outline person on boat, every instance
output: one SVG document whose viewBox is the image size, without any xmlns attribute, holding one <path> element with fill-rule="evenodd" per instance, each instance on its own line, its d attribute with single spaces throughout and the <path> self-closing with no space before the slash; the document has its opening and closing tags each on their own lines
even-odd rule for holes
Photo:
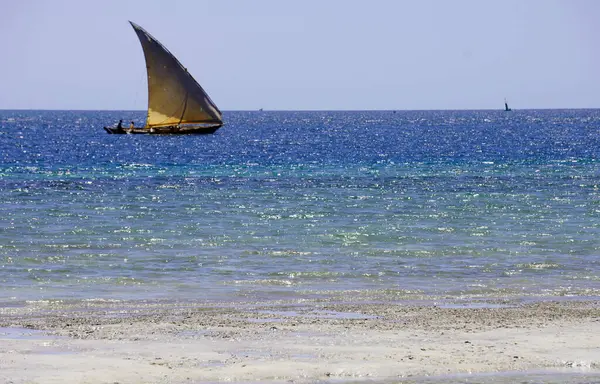
<svg viewBox="0 0 600 384">
<path fill-rule="evenodd" d="M 119 122 L 117 126 L 117 129 L 120 129 L 118 130 L 122 129 L 122 124 L 123 120 L 121 120 L 123 119 L 119 120 Z"/>
</svg>

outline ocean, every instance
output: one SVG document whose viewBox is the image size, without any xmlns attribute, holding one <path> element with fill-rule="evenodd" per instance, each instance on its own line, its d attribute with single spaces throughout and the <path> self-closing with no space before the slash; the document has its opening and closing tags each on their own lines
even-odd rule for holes
<svg viewBox="0 0 600 384">
<path fill-rule="evenodd" d="M 224 111 L 225 125 L 212 136 L 107 135 L 102 128 L 122 120 L 144 124 L 144 111 L 20 111 L 0 110 L 0 305 L 16 305 L 39 300 L 197 300 L 234 302 L 248 300 L 296 300 L 304 298 L 366 298 L 382 295 L 395 300 L 477 304 L 513 300 L 600 298 L 600 110 L 424 111 Z"/>
</svg>

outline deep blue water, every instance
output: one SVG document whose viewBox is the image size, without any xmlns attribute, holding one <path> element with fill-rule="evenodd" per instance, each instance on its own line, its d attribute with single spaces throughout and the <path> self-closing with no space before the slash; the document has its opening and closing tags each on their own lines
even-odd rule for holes
<svg viewBox="0 0 600 384">
<path fill-rule="evenodd" d="M 225 112 L 226 125 L 213 135 L 185 136 L 108 135 L 102 128 L 121 119 L 143 125 L 145 112 L 93 111 L 0 111 L 0 302 L 20 302 L 24 300 L 113 298 L 118 299 L 166 298 L 235 300 L 246 298 L 295 298 L 336 294 L 386 293 L 398 299 L 600 297 L 600 110 L 525 110 L 506 113 L 502 111 Z"/>
</svg>

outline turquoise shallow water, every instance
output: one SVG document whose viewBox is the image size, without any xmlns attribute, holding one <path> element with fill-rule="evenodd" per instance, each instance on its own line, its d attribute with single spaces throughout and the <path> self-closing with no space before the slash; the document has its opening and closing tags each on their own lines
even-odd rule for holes
<svg viewBox="0 0 600 384">
<path fill-rule="evenodd" d="M 248 112 L 225 112 L 226 125 L 213 136 L 179 136 L 107 135 L 101 127 L 121 118 L 143 124 L 144 112 L 50 111 L 0 111 L 0 302 L 53 299 L 178 299 L 223 300 L 316 297 L 344 292 L 352 296 L 366 292 L 381 292 L 403 299 L 579 298 L 600 297 L 600 110 L 532 110 L 507 113 L 500 111 Z"/>
</svg>

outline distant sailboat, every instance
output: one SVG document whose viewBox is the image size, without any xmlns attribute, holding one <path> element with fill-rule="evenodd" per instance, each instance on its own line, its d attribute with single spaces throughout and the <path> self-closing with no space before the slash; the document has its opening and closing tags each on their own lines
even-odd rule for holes
<svg viewBox="0 0 600 384">
<path fill-rule="evenodd" d="M 510 109 L 507 103 L 506 99 L 504 100 L 505 110 L 506 112 L 511 111 L 511 107 Z"/>
<path fill-rule="evenodd" d="M 208 134 L 213 133 L 223 125 L 222 113 L 195 79 L 191 76 L 187 70 L 163 45 L 140 26 L 130 21 L 130 22 L 140 41 L 144 54 L 146 63 L 148 83 L 148 108 L 146 126 L 137 128 L 105 127 L 106 132 L 113 134 Z"/>
</svg>

